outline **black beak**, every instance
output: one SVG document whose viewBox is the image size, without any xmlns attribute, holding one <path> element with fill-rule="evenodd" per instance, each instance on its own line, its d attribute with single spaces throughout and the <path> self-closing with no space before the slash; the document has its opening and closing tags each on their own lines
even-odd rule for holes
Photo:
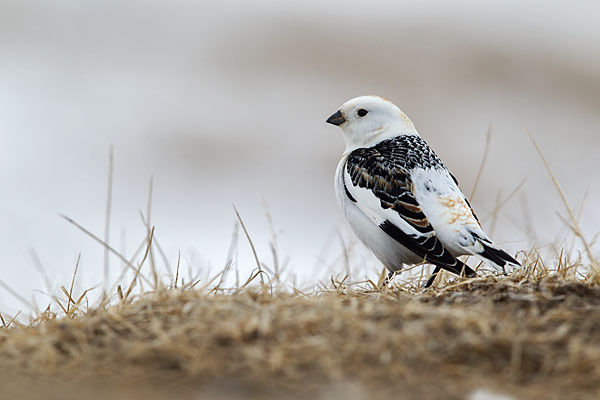
<svg viewBox="0 0 600 400">
<path fill-rule="evenodd" d="M 338 110 L 327 119 L 326 122 L 332 124 L 336 126 L 340 125 L 346 121 L 340 110 Z"/>
</svg>

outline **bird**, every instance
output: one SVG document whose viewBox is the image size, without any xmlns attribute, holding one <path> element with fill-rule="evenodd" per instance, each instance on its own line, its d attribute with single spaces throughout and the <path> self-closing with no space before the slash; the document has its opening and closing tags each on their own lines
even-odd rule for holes
<svg viewBox="0 0 600 400">
<path fill-rule="evenodd" d="M 521 266 L 517 260 L 492 242 L 483 229 L 479 220 L 465 195 L 461 190 L 456 179 L 438 156 L 420 135 L 411 120 L 393 102 L 378 96 L 360 96 L 346 102 L 325 121 L 341 128 L 346 148 L 335 171 L 335 192 L 341 211 L 359 240 L 367 246 L 389 271 L 387 281 L 406 266 L 425 262 L 435 265 L 434 271 L 424 287 L 430 287 L 441 270 L 468 277 L 477 277 L 476 272 L 457 257 L 472 255 L 490 265 L 494 270 L 506 273 L 506 266 Z"/>
</svg>

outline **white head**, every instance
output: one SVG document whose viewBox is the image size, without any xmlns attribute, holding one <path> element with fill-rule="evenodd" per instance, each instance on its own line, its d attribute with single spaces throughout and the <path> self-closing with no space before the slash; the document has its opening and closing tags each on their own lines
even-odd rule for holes
<svg viewBox="0 0 600 400">
<path fill-rule="evenodd" d="M 398 107 L 386 99 L 376 96 L 362 96 L 350 100 L 343 104 L 339 110 L 328 118 L 326 122 L 338 126 L 342 129 L 346 146 L 346 151 L 350 151 L 360 147 L 370 147 L 383 140 L 402 135 L 418 135 L 414 125 Z"/>
</svg>

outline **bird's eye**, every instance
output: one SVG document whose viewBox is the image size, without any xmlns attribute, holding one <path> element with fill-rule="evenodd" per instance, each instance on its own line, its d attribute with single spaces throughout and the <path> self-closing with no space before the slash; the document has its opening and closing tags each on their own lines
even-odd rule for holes
<svg viewBox="0 0 600 400">
<path fill-rule="evenodd" d="M 368 111 L 364 109 L 359 109 L 357 112 L 357 113 L 359 117 L 365 117 L 363 116 L 367 115 Z"/>
</svg>

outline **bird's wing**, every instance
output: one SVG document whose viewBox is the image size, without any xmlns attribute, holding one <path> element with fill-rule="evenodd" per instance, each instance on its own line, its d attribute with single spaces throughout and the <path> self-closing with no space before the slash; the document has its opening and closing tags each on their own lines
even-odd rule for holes
<svg viewBox="0 0 600 400">
<path fill-rule="evenodd" d="M 355 201 L 359 209 L 386 233 L 408 249 L 427 261 L 456 274 L 464 270 L 467 276 L 475 275 L 474 271 L 456 258 L 447 250 L 437 236 L 415 197 L 409 171 L 412 163 L 441 162 L 433 152 L 426 153 L 427 159 L 412 159 L 421 156 L 411 151 L 415 144 L 406 142 L 414 138 L 401 136 L 380 143 L 373 147 L 356 149 L 348 156 L 342 177 L 345 191 L 350 200 Z"/>
<path fill-rule="evenodd" d="M 471 205 L 470 204 L 467 198 L 459 187 L 459 183 L 457 179 L 453 174 L 448 171 L 449 174 L 456 186 L 459 190 L 462 196 L 462 197 L 469 208 L 473 217 L 480 227 L 481 225 L 480 221 Z"/>
<path fill-rule="evenodd" d="M 467 221 L 460 221 L 464 218 L 457 218 L 459 223 L 463 222 L 457 230 L 460 234 L 460 240 L 457 241 L 464 251 L 479 257 L 490 264 L 498 270 L 504 271 L 507 264 L 521 266 L 515 259 L 503 250 L 497 247 L 489 238 L 483 230 L 480 222 L 464 193 L 460 190 L 458 181 L 452 174 L 448 172 L 456 189 L 454 192 L 458 195 L 459 199 L 454 203 L 457 208 L 461 209 Z"/>
</svg>

